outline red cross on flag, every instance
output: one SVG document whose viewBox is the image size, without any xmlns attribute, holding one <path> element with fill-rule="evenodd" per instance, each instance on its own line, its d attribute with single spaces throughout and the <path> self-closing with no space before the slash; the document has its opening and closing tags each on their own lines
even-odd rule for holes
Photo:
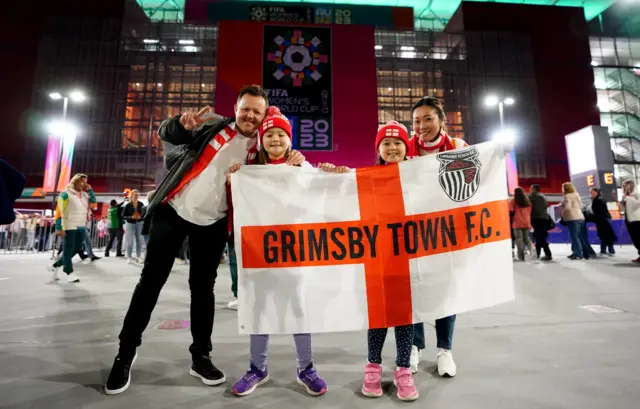
<svg viewBox="0 0 640 409">
<path fill-rule="evenodd" d="M 235 235 L 239 274 L 239 331 L 245 334 L 277 334 L 349 331 L 411 324 L 496 305 L 514 299 L 512 257 L 506 179 L 505 157 L 501 144 L 485 143 L 463 149 L 415 159 L 400 164 L 358 169 L 348 174 L 330 174 L 317 169 L 280 166 L 246 166 L 232 176 Z"/>
</svg>

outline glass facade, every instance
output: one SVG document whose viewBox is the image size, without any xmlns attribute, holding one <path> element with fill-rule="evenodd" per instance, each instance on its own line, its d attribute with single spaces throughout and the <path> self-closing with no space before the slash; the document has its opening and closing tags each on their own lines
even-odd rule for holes
<svg viewBox="0 0 640 409">
<path fill-rule="evenodd" d="M 619 189 L 624 180 L 631 179 L 640 184 L 640 39 L 593 37 L 590 41 L 591 51 L 594 69 L 594 82 L 597 92 L 598 100 L 597 104 L 600 111 L 601 125 L 608 127 L 611 138 L 611 147 L 614 155 L 616 183 Z"/>
<path fill-rule="evenodd" d="M 80 129 L 74 154 L 73 171 L 81 171 L 101 181 L 100 191 L 117 192 L 125 188 L 152 190 L 162 174 L 163 147 L 156 135 L 160 122 L 166 118 L 215 102 L 217 26 L 213 25 L 193 25 L 176 22 L 142 22 L 130 8 L 122 20 L 69 18 L 46 21 L 42 36 L 32 103 L 33 112 L 29 117 L 31 139 L 25 155 L 25 173 L 31 176 L 43 175 L 46 135 L 41 124 L 61 114 L 61 104 L 53 102 L 46 96 L 53 90 L 80 88 L 90 97 L 86 104 L 69 106 L 68 119 L 75 121 Z M 473 143 L 487 141 L 500 126 L 498 110 L 484 106 L 484 98 L 490 94 L 515 97 L 517 104 L 505 108 L 505 126 L 515 126 L 518 134 L 518 168 L 521 178 L 546 178 L 541 142 L 535 79 L 529 41 L 526 36 L 512 33 L 476 32 L 463 35 L 452 35 L 434 31 L 409 31 L 405 32 L 376 30 L 377 83 L 380 124 L 394 118 L 411 128 L 411 105 L 425 94 L 437 97 L 445 104 L 449 133 Z"/>
</svg>

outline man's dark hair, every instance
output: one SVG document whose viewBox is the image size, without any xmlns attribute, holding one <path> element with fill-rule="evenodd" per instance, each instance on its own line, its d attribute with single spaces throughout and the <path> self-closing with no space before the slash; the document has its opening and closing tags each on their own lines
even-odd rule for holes
<svg viewBox="0 0 640 409">
<path fill-rule="evenodd" d="M 532 183 L 531 188 L 534 192 L 540 192 L 540 185 L 538 184 L 533 184 Z"/>
<path fill-rule="evenodd" d="M 117 206 L 117 201 L 113 199 L 110 201 L 110 205 L 113 206 Z"/>
<path fill-rule="evenodd" d="M 258 85 L 250 85 L 242 88 L 238 96 L 238 102 L 245 95 L 249 95 L 258 97 L 262 97 L 265 101 L 268 108 L 269 102 L 268 97 L 266 93 L 262 87 Z"/>
</svg>

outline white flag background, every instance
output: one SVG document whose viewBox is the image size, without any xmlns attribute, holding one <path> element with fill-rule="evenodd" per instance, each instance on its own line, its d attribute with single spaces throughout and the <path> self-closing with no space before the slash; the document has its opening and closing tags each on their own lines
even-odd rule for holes
<svg viewBox="0 0 640 409">
<path fill-rule="evenodd" d="M 235 249 L 238 261 L 239 331 L 244 334 L 280 334 L 348 331 L 421 322 L 503 303 L 514 299 L 513 272 L 507 203 L 505 156 L 499 144 L 484 143 L 459 151 L 413 159 L 399 164 L 362 169 L 345 174 L 329 174 L 318 169 L 281 166 L 246 166 L 231 176 L 234 211 Z M 313 243 L 299 243 L 308 237 L 305 226 L 317 231 L 327 225 L 329 239 L 344 237 L 333 233 L 332 226 L 362 225 L 366 213 L 375 219 L 368 231 L 362 229 L 362 243 L 368 244 L 376 221 L 378 232 L 376 245 L 364 246 L 364 257 L 346 250 L 346 258 L 338 259 L 335 243 L 328 246 L 329 257 L 319 262 L 309 262 L 309 253 Z M 292 254 L 282 249 L 282 230 L 290 230 L 296 245 L 297 263 L 292 261 Z M 407 238 L 416 231 L 418 239 Z M 407 226 L 407 220 L 415 221 L 414 226 Z M 267 240 L 264 231 L 271 231 Z M 428 225 L 433 229 L 425 234 Z"/>
</svg>

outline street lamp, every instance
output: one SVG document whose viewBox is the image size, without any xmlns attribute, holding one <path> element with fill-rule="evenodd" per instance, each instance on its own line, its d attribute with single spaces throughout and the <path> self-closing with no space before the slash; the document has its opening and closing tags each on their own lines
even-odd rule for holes
<svg viewBox="0 0 640 409">
<path fill-rule="evenodd" d="M 500 118 L 500 124 L 502 129 L 504 126 L 504 115 L 503 111 L 504 109 L 504 105 L 512 105 L 515 103 L 515 99 L 512 97 L 500 98 L 494 95 L 490 95 L 485 98 L 485 104 L 490 107 L 498 106 Z"/>
<path fill-rule="evenodd" d="M 69 100 L 75 103 L 82 103 L 86 98 L 83 92 L 79 90 L 73 90 L 67 94 L 62 94 L 56 91 L 50 93 L 49 96 L 53 101 L 63 100 L 62 120 L 51 123 L 49 127 L 49 132 L 60 139 L 57 164 L 56 175 L 53 188 L 52 211 L 55 217 L 56 198 L 57 192 L 58 181 L 60 177 L 62 163 L 63 147 L 65 139 L 69 139 L 76 136 L 78 131 L 76 126 L 66 121 L 67 111 Z"/>
<path fill-rule="evenodd" d="M 512 106 L 515 102 L 515 100 L 512 96 L 500 97 L 496 95 L 490 95 L 485 98 L 485 104 L 490 107 L 498 106 L 500 121 L 500 130 L 495 133 L 492 137 L 492 139 L 499 142 L 504 146 L 509 146 L 510 150 L 506 157 L 506 165 L 507 189 L 511 194 L 517 185 L 518 187 L 517 165 L 514 146 L 515 144 L 516 134 L 514 130 L 504 127 L 504 105 Z"/>
</svg>

